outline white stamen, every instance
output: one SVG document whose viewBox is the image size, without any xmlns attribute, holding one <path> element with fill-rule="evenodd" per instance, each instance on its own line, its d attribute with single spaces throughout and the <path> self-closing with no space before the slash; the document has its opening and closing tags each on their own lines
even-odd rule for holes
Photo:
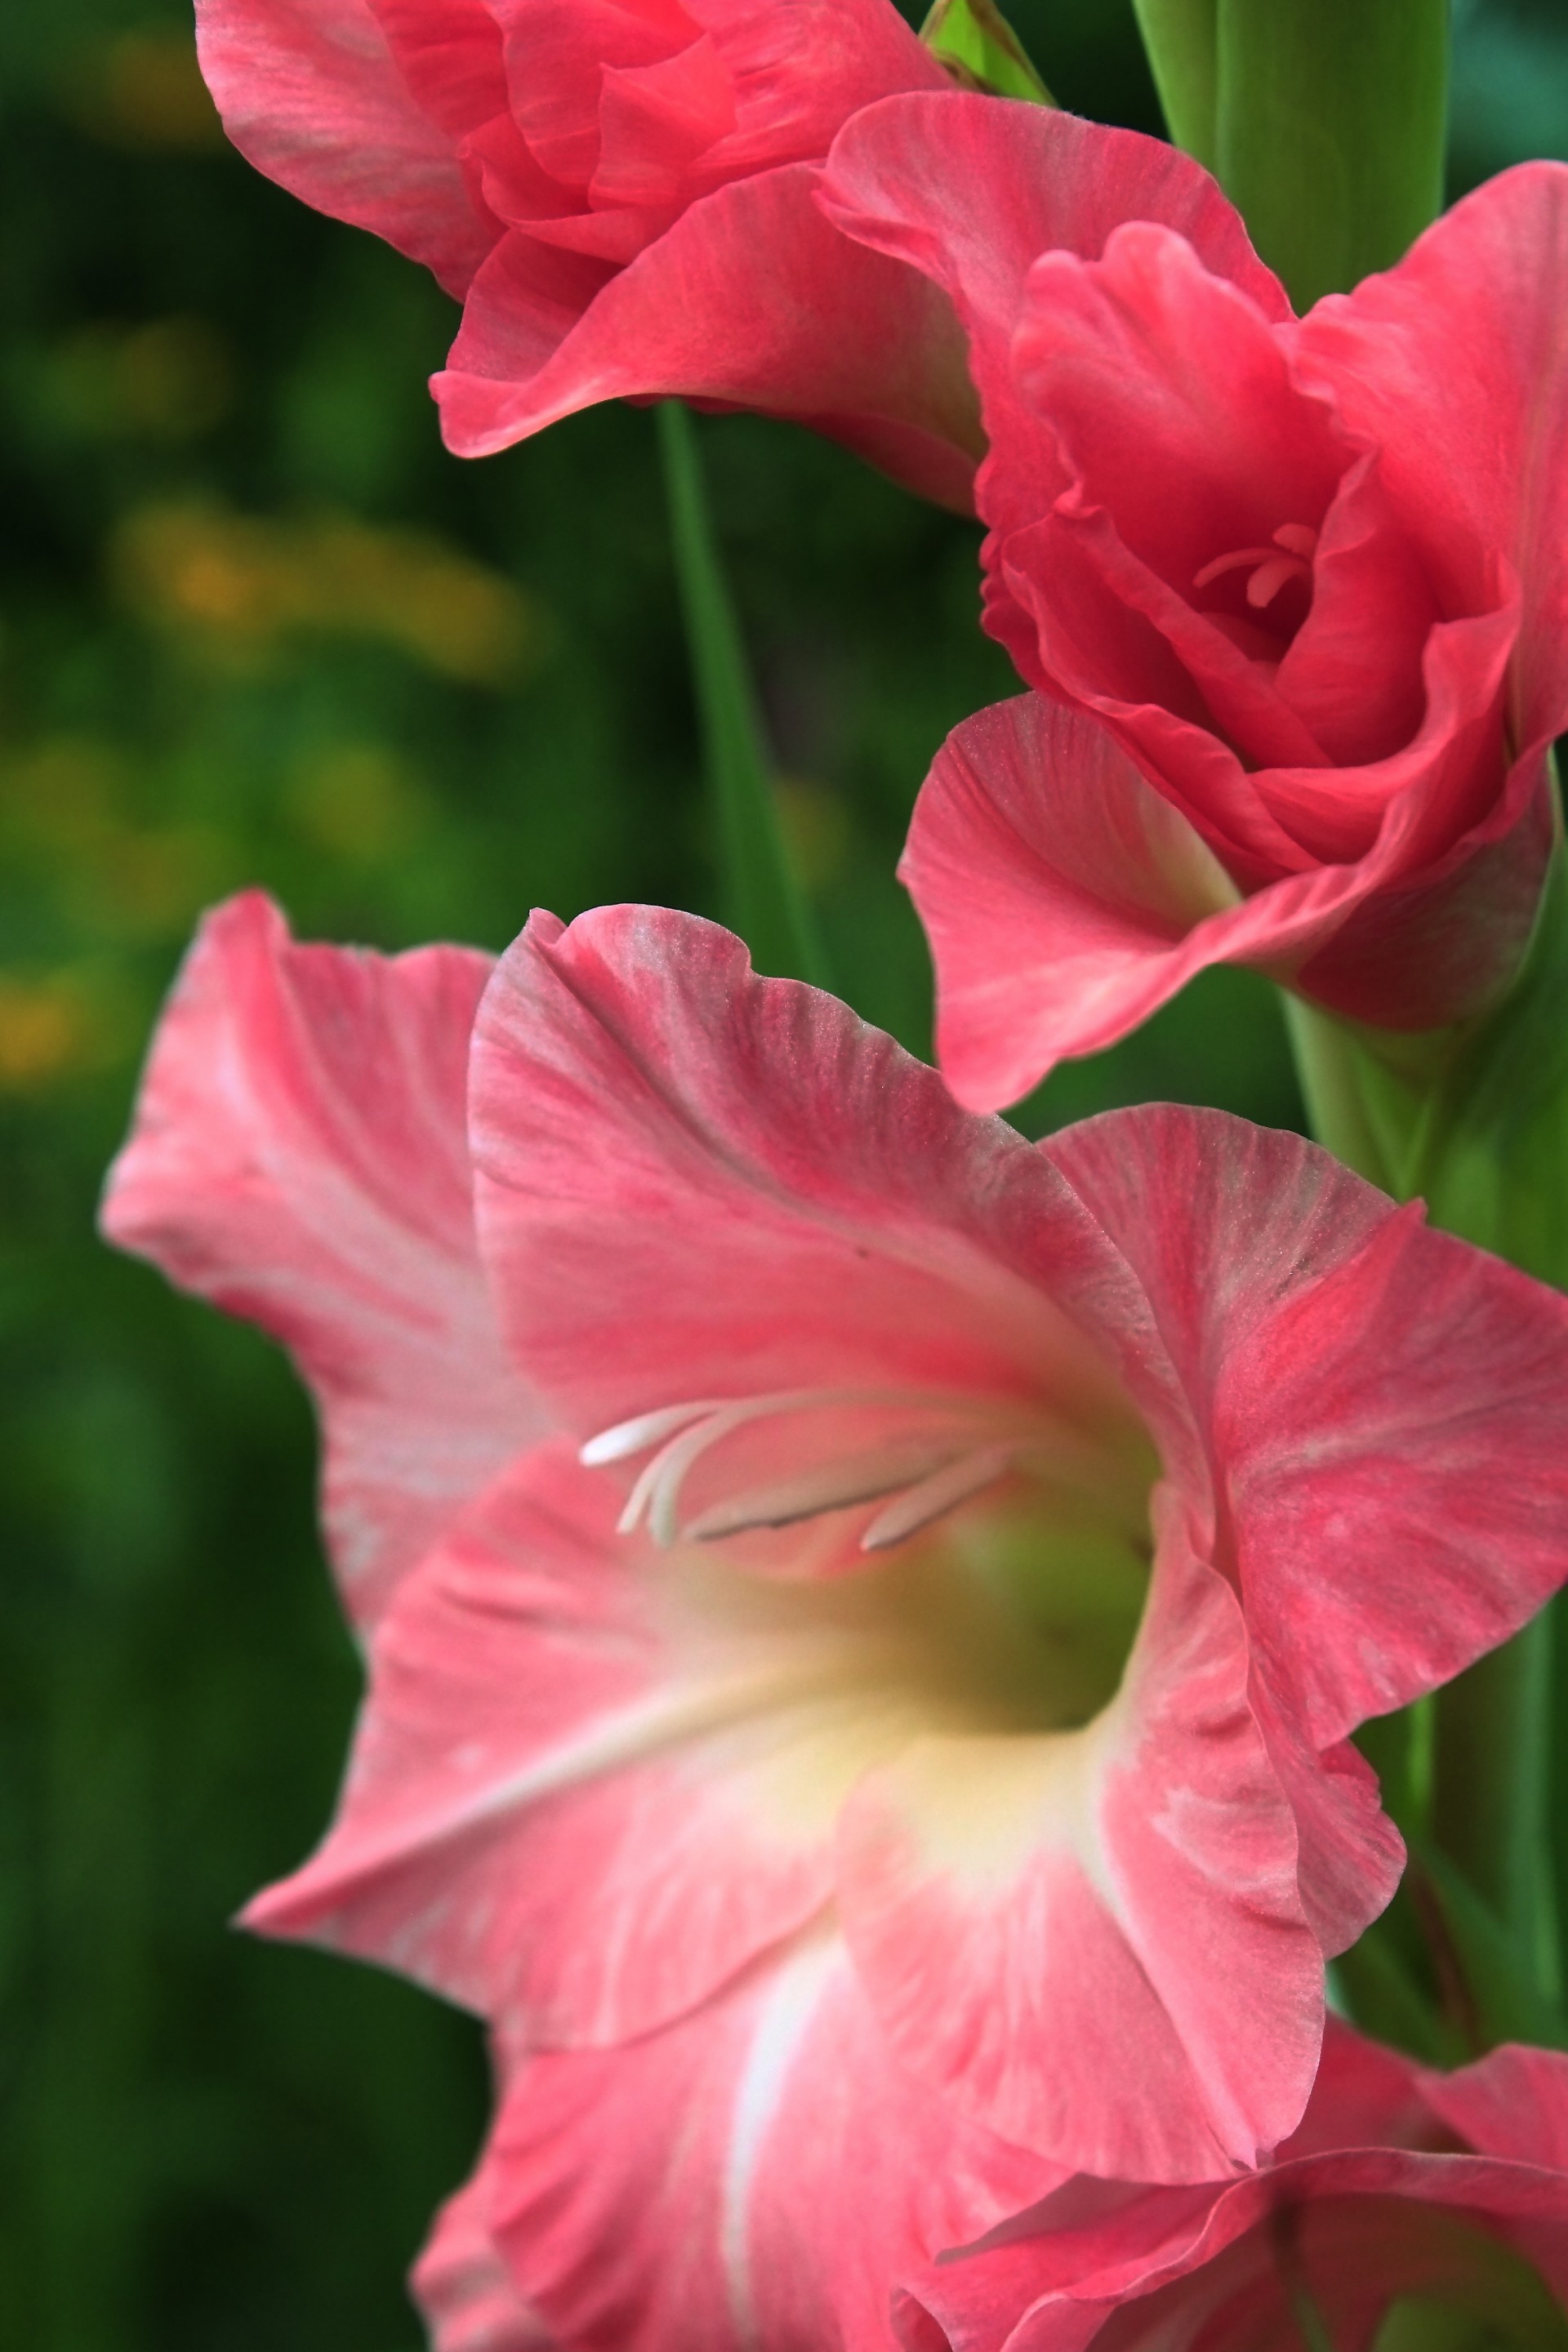
<svg viewBox="0 0 1568 2352">
<path fill-rule="evenodd" d="M 808 1468 L 794 1477 L 714 1504 L 680 1529 L 682 1540 L 709 1541 L 758 1528 L 784 1526 L 828 1511 L 900 1492 L 952 1461 L 952 1444 L 888 1447 Z"/>
<path fill-rule="evenodd" d="M 1300 558 L 1282 551 L 1260 562 L 1247 584 L 1246 594 L 1247 603 L 1256 609 L 1264 609 L 1290 580 L 1300 577 L 1303 567 Z"/>
<path fill-rule="evenodd" d="M 862 1534 L 859 1548 L 864 1551 L 881 1550 L 901 1542 L 935 1519 L 1000 1479 L 1012 1465 L 1016 1448 L 999 1444 L 970 1453 L 937 1469 L 879 1512 Z"/>
<path fill-rule="evenodd" d="M 603 1466 L 658 1444 L 695 1420 L 718 1409 L 723 1400 L 710 1400 L 670 1406 L 646 1412 L 603 1431 L 584 1443 L 579 1451 L 579 1460 L 585 1466 Z"/>
<path fill-rule="evenodd" d="M 692 1401 L 635 1417 L 590 1438 L 580 1450 L 580 1459 L 591 1467 L 620 1460 L 651 1444 L 658 1448 L 635 1482 L 617 1523 L 617 1533 L 632 1534 L 646 1517 L 653 1542 L 666 1549 L 678 1540 L 679 1496 L 687 1473 L 709 1448 L 753 1419 L 796 1412 L 839 1408 L 911 1409 L 972 1421 L 988 1409 L 975 1398 L 952 1398 L 917 1391 L 822 1388 L 781 1391 L 744 1399 Z M 919 1475 L 922 1465 L 917 1460 L 907 1475 Z"/>
</svg>

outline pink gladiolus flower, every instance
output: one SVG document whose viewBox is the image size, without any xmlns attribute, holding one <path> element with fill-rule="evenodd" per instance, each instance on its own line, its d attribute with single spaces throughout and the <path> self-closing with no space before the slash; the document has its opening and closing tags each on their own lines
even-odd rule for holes
<svg viewBox="0 0 1568 2352">
<path fill-rule="evenodd" d="M 449 1080 L 478 971 L 452 950 L 387 962 L 291 946 L 255 897 L 209 919 L 153 1051 L 136 1130 L 110 1186 L 106 1230 L 290 1339 L 339 1412 L 386 1352 L 399 1454 L 421 1555 L 403 1545 L 371 1644 L 372 1690 L 337 1823 L 315 1859 L 252 1907 L 254 1923 L 381 1958 L 498 2020 L 524 2085 L 503 2121 L 504 2198 L 489 2224 L 529 2309 L 574 2341 L 611 2238 L 647 2281 L 660 2254 L 660 2179 L 713 2292 L 743 2301 L 820 2288 L 771 2277 L 801 2180 L 834 2214 L 845 2278 L 934 2253 L 1044 2193 L 1061 2168 L 1184 2182 L 1254 2163 L 1298 2126 L 1318 2060 L 1325 1955 L 1344 1948 L 1389 1897 L 1401 1852 L 1349 1731 L 1451 1675 L 1541 1606 L 1568 1565 L 1568 1302 L 1391 1204 L 1311 1145 L 1215 1114 L 1157 1107 L 1096 1119 L 1039 1146 L 957 1109 L 938 1078 L 825 995 L 751 974 L 739 941 L 696 919 L 637 908 L 533 922 L 490 977 L 472 1034 L 467 1126 Z M 500 1430 L 546 1400 L 561 1433 L 499 1456 Z M 472 1412 L 485 1438 L 452 1469 L 453 1422 Z M 432 1289 L 437 1255 L 462 1308 L 443 1318 Z"/>
<path fill-rule="evenodd" d="M 1256 257 L 1227 260 L 1158 214 L 1062 250 L 1039 187 L 1114 168 L 1131 136 L 969 96 L 934 110 L 918 95 L 866 110 L 836 142 L 823 199 L 842 227 L 931 275 L 964 318 L 991 450 L 976 486 L 986 522 L 987 621 L 1037 694 L 981 714 L 955 730 L 921 797 L 903 870 L 931 933 L 940 973 L 942 1062 L 962 1100 L 982 1109 L 1019 1097 L 1062 1055 L 1093 1051 L 1126 1033 L 1207 962 L 1256 964 L 1331 1010 L 1390 1030 L 1436 1028 L 1487 1009 L 1510 984 L 1531 929 L 1554 834 L 1549 743 L 1568 721 L 1568 168 L 1531 163 L 1483 187 L 1431 228 L 1396 268 L 1298 319 Z"/>
<path fill-rule="evenodd" d="M 465 457 L 492 453 L 597 400 L 675 394 L 793 416 L 837 437 L 926 494 L 965 509 L 982 439 L 952 306 L 921 277 L 839 236 L 812 202 L 816 165 L 856 108 L 894 91 L 949 89 L 945 72 L 887 0 L 197 0 L 201 64 L 233 140 L 259 168 L 321 209 L 374 230 L 433 269 L 467 309 L 447 370 L 434 383 L 449 446 Z"/>
<path fill-rule="evenodd" d="M 1336 2026 L 1301 2129 L 1268 2171 L 1212 2190 L 1147 2189 L 1081 2180 L 1068 2184 L 966 2255 L 932 2269 L 898 2299 L 899 2338 L 908 2352 L 1158 2352 L 1200 2344 L 1206 2352 L 1288 2344 L 1339 2352 L 1375 2345 L 1562 2347 L 1568 2334 L 1568 2056 L 1511 2045 L 1450 2076 L 1433 2074 Z"/>
</svg>

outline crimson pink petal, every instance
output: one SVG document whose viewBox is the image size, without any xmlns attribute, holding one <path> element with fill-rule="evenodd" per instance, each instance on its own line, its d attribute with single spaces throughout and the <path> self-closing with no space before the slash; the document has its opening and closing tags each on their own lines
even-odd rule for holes
<svg viewBox="0 0 1568 2352">
<path fill-rule="evenodd" d="M 1052 247 L 1096 259 L 1115 228 L 1131 220 L 1160 221 L 1187 238 L 1209 269 L 1237 285 L 1268 318 L 1289 317 L 1285 293 L 1253 251 L 1239 216 L 1202 167 L 1165 143 L 1062 113 L 983 96 L 932 98 L 912 94 L 889 98 L 856 115 L 836 140 L 824 177 L 823 205 L 847 235 L 920 270 L 946 290 L 963 322 L 993 457 L 984 469 L 979 503 L 987 521 L 999 530 L 1044 511 L 1067 480 L 1051 428 L 1021 400 L 1009 364 L 1030 265 Z"/>
<path fill-rule="evenodd" d="M 1380 445 L 1384 488 L 1405 529 L 1422 549 L 1448 612 L 1476 611 L 1490 601 L 1493 587 L 1482 567 L 1489 551 L 1501 551 L 1523 585 L 1524 616 L 1509 719 L 1515 752 L 1542 748 L 1568 719 L 1568 349 L 1560 329 L 1568 281 L 1568 166 L 1535 161 L 1494 178 L 1444 215 L 1389 273 L 1369 278 L 1349 295 L 1326 298 L 1289 335 L 1300 381 L 1331 391 L 1347 430 L 1368 445 Z"/>
<path fill-rule="evenodd" d="M 836 1937 L 826 1935 L 785 1948 L 710 2006 L 658 2034 L 611 2052 L 537 2057 L 521 2063 L 488 2155 L 491 2222 L 518 2284 L 574 2352 L 751 2352 L 755 2346 L 854 2346 L 858 2352 L 894 2352 L 888 2305 L 896 2280 L 1056 2185 L 1060 2172 L 967 2125 L 904 2074 L 889 2053 Z"/>
<path fill-rule="evenodd" d="M 484 79 L 473 52 L 496 45 L 495 28 L 479 0 L 445 0 L 439 19 L 461 26 L 460 57 L 431 55 L 444 47 L 433 7 L 356 0 L 197 0 L 197 43 L 202 69 L 232 142 L 258 168 L 319 210 L 374 232 L 432 270 L 446 289 L 460 299 L 499 233 L 499 224 L 468 188 L 448 116 L 464 117 Z M 422 78 L 417 99 L 401 68 L 398 51 L 417 41 L 423 29 L 423 68 L 434 68 L 432 93 Z"/>
<path fill-rule="evenodd" d="M 948 303 L 923 278 L 840 236 L 813 203 L 816 167 L 798 163 L 736 182 L 697 202 L 615 277 L 566 273 L 568 256 L 542 247 L 522 228 L 510 231 L 478 276 L 447 369 L 432 379 L 448 446 L 461 456 L 489 455 L 597 400 L 679 395 L 715 405 L 755 408 L 814 426 L 938 501 L 968 510 L 974 462 L 983 445 L 964 363 L 963 338 Z"/>
<path fill-rule="evenodd" d="M 374 1621 L 402 1577 L 504 1460 L 542 1426 L 542 1413 L 506 1359 L 476 1251 L 464 1104 L 470 1028 L 491 960 L 469 950 L 434 947 L 395 959 L 292 942 L 279 910 L 255 892 L 228 902 L 205 919 L 155 1036 L 132 1137 L 109 1177 L 102 1226 L 110 1240 L 153 1260 L 177 1283 L 262 1326 L 291 1349 L 316 1396 L 326 1431 L 325 1510 L 328 1535 L 349 1608 L 362 1624 Z"/>
</svg>

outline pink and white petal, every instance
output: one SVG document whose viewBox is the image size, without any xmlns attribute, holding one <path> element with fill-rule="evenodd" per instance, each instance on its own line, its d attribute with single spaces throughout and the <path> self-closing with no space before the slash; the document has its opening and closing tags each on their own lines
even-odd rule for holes
<svg viewBox="0 0 1568 2352">
<path fill-rule="evenodd" d="M 1494 550 L 1505 552 L 1524 587 L 1524 618 L 1509 727 L 1517 752 L 1539 749 L 1568 722 L 1568 667 L 1561 651 L 1568 635 L 1568 353 L 1560 327 L 1568 289 L 1568 166 L 1532 161 L 1489 181 L 1442 216 L 1392 271 L 1368 278 L 1349 295 L 1327 297 L 1289 334 L 1299 377 L 1331 396 L 1350 433 L 1380 449 L 1384 486 L 1405 529 L 1421 547 L 1450 613 L 1482 610 L 1492 593 L 1483 567 Z"/>
<path fill-rule="evenodd" d="M 1009 1129 L 961 1113 L 940 1078 L 826 993 L 751 972 L 742 943 L 717 927 L 669 910 L 629 907 L 595 909 L 566 929 L 539 915 L 499 966 L 476 1029 L 471 1101 L 482 1244 L 515 1352 L 582 1436 L 685 1400 L 846 1387 L 1005 1401 L 1061 1396 L 1124 1427 L 1129 1412 L 1090 1345 L 1051 1297 L 1058 1281 L 1126 1285 L 1125 1270 L 1076 1197 Z"/>
<path fill-rule="evenodd" d="M 1217 1114 L 1151 1107 L 1089 1120 L 1041 1146 L 1078 1188 L 1142 1280 L 1210 1450 L 1230 1532 L 1226 1564 L 1242 1595 L 1258 1670 L 1320 1750 L 1334 1747 L 1363 1719 L 1405 1705 L 1508 1636 L 1557 1591 L 1568 1570 L 1568 1300 L 1484 1253 L 1423 1225 L 1312 1145 Z"/>
<path fill-rule="evenodd" d="M 552 2338 L 518 2291 L 490 2233 L 491 2168 L 484 2165 L 441 2209 L 430 2236 L 410 2276 L 410 2289 L 430 2331 L 432 2352 L 552 2352 Z"/>
<path fill-rule="evenodd" d="M 494 217 L 473 202 L 458 159 L 454 136 L 413 94 L 372 0 L 197 0 L 196 32 L 201 67 L 232 142 L 256 167 L 317 209 L 374 232 L 431 269 L 448 292 L 460 299 L 500 232 Z M 464 16 L 480 18 L 479 0 L 464 0 Z"/>
<path fill-rule="evenodd" d="M 660 1558 L 615 1534 L 616 1491 L 558 1444 L 529 1456 L 500 1481 L 407 1582 L 373 1646 L 371 1688 L 337 1821 L 312 1861 L 250 1904 L 246 1924 L 379 1959 L 547 2045 L 605 2044 L 652 2030 L 688 2011 L 819 1911 L 831 1894 L 833 1822 L 848 1787 L 910 1736 L 912 1699 L 885 1673 L 886 1641 L 837 1611 L 836 1586 L 781 1589 L 684 1550 Z"/>
<path fill-rule="evenodd" d="M 970 511 L 973 467 L 983 446 L 959 327 L 944 297 L 922 277 L 841 236 L 814 204 L 817 167 L 797 163 L 729 184 L 691 205 L 672 226 L 613 278 L 558 283 L 565 255 L 544 255 L 524 229 L 510 231 L 477 277 L 447 370 L 432 379 L 447 446 L 461 456 L 489 455 L 596 401 L 674 396 L 790 417 L 838 440 L 937 502 Z"/>
<path fill-rule="evenodd" d="M 1060 2173 L 964 2123 L 903 2074 L 889 2052 L 837 1938 L 826 1933 L 784 1948 L 717 2000 L 660 2033 L 610 2052 L 539 2056 L 521 2065 L 492 2143 L 492 2224 L 518 2284 L 574 2352 L 813 2352 L 822 2345 L 894 2352 L 889 2303 L 899 2278 L 1054 2187 Z"/>
<path fill-rule="evenodd" d="M 1097 259 L 1114 229 L 1130 219 L 1160 221 L 1189 239 L 1205 267 L 1238 286 L 1270 318 L 1289 317 L 1284 291 L 1253 252 L 1239 216 L 1201 167 L 1161 142 L 1049 110 L 984 96 L 910 94 L 885 100 L 856 115 L 838 136 L 829 155 L 821 202 L 847 235 L 918 269 L 946 291 L 964 326 L 992 453 L 978 489 L 982 513 L 999 532 L 1046 511 L 1067 479 L 1050 426 L 1024 402 L 1010 362 L 1029 266 L 1053 247 Z"/>
<path fill-rule="evenodd" d="M 928 1740 L 869 1776 L 846 1809 L 840 1843 L 839 1901 L 847 1937 L 879 2017 L 909 2067 L 986 2127 L 1071 2169 L 1143 2180 L 1201 2181 L 1257 2162 L 1300 2124 L 1316 2068 L 1322 2027 L 1322 1958 L 1296 1892 L 1296 1826 L 1248 1704 L 1246 1629 L 1229 1588 L 1192 1553 L 1181 1507 L 1165 1500 L 1151 1601 L 1120 1694 L 1084 1731 L 1030 1739 Z"/>
<path fill-rule="evenodd" d="M 131 1139 L 110 1171 L 101 1219 L 108 1238 L 157 1264 L 176 1284 L 258 1323 L 289 1348 L 316 1396 L 325 1427 L 325 1527 L 349 1610 L 363 1625 L 373 1622 L 403 1575 L 515 1450 L 542 1429 L 543 1412 L 506 1359 L 477 1252 L 464 1108 L 470 1032 L 491 960 L 468 949 L 430 948 L 395 958 L 294 942 L 273 904 L 254 892 L 226 903 L 204 920 L 156 1033 Z"/>
</svg>

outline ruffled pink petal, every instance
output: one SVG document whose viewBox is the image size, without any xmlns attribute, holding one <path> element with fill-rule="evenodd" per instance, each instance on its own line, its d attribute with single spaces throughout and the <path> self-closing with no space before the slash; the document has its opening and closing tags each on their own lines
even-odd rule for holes
<svg viewBox="0 0 1568 2352">
<path fill-rule="evenodd" d="M 1516 752 L 1541 748 L 1568 722 L 1568 362 L 1561 325 L 1568 287 L 1568 167 L 1537 161 L 1495 178 L 1442 216 L 1391 272 L 1367 279 L 1350 295 L 1328 297 L 1289 334 L 1300 380 L 1331 394 L 1349 432 L 1381 450 L 1382 481 L 1408 536 L 1421 548 L 1448 612 L 1476 611 L 1491 598 L 1486 563 L 1501 551 L 1523 584 L 1524 615 L 1509 719 Z"/>
<path fill-rule="evenodd" d="M 325 1525 L 349 1609 L 362 1624 L 373 1622 L 402 1577 L 504 1461 L 542 1426 L 542 1413 L 506 1359 L 476 1251 L 464 1104 L 470 1029 L 491 962 L 473 950 L 435 947 L 395 959 L 292 942 L 279 910 L 254 892 L 229 902 L 205 920 L 157 1032 L 132 1133 L 109 1179 L 102 1223 L 109 1239 L 157 1263 L 174 1282 L 258 1323 L 293 1350 L 325 1423 Z"/>
<path fill-rule="evenodd" d="M 1269 319 L 1290 316 L 1284 291 L 1253 252 L 1239 216 L 1201 166 L 1163 142 L 1061 113 L 982 96 L 908 95 L 868 106 L 841 131 L 830 154 L 821 202 L 847 235 L 920 270 L 948 293 L 964 326 L 992 452 L 978 489 L 981 511 L 999 531 L 1045 512 L 1068 479 L 1050 426 L 1020 398 L 1009 361 L 1030 265 L 1055 247 L 1094 260 L 1120 224 L 1133 220 L 1159 221 L 1188 239 L 1207 268 L 1235 283 Z"/>
<path fill-rule="evenodd" d="M 433 2352 L 552 2352 L 553 2340 L 516 2288 L 488 2226 L 492 2182 L 488 2168 L 483 2168 L 445 2204 L 410 2278 L 410 2288 L 429 2328 Z"/>
<path fill-rule="evenodd" d="M 337 1822 L 314 1859 L 250 1905 L 246 1924 L 378 1958 L 546 2043 L 613 2042 L 678 2017 L 817 1912 L 831 1895 L 833 1822 L 848 1787 L 909 1734 L 909 1706 L 878 1672 L 877 1630 L 841 1622 L 832 1586 L 780 1591 L 688 1552 L 661 1559 L 615 1535 L 616 1489 L 556 1446 L 531 1455 L 498 1484 L 404 1588 L 372 1651 L 372 1685 Z"/>
<path fill-rule="evenodd" d="M 607 399 L 677 396 L 791 417 L 833 437 L 937 501 L 968 510 L 974 462 L 983 447 L 958 326 L 944 298 L 922 278 L 841 237 L 813 203 L 816 167 L 802 163 L 740 181 L 701 199 L 616 276 L 591 276 L 588 265 L 511 230 L 477 277 L 447 370 L 432 380 L 448 446 L 463 457 L 490 454 L 590 404 Z"/>
<path fill-rule="evenodd" d="M 540 914 L 500 964 L 477 1026 L 470 1107 L 482 1244 L 511 1343 L 582 1437 L 683 1402 L 826 1388 L 1021 1399 L 1076 1393 L 1087 1412 L 1127 1418 L 1094 1347 L 1052 1300 L 1057 1282 L 1115 1286 L 1118 1265 L 1092 1219 L 1037 1154 L 999 1122 L 975 1122 L 957 1109 L 940 1078 L 826 993 L 751 972 L 742 943 L 716 926 L 668 910 L 625 906 L 597 909 L 566 928 Z"/>
<path fill-rule="evenodd" d="M 839 1895 L 850 1947 L 898 2053 L 964 2114 L 1074 2169 L 1144 2179 L 1202 2180 L 1258 2161 L 1299 2124 L 1315 2073 L 1322 2028 L 1322 1955 L 1297 1894 L 1297 1828 L 1248 1705 L 1248 1643 L 1234 1595 L 1192 1551 L 1180 1508 L 1167 1507 L 1149 1605 L 1120 1694 L 1087 1731 L 1032 1740 L 928 1740 L 870 1777 L 846 1811 Z"/>
<path fill-rule="evenodd" d="M 1297 388 L 1270 310 L 1203 262 L 1184 235 L 1154 220 L 1131 220 L 1113 230 L 1098 259 L 1062 250 L 1043 253 L 1029 270 L 1011 354 L 1021 390 L 1057 432 L 1083 498 L 1094 505 L 1114 504 L 1116 528 L 1125 545 L 1184 602 L 1198 603 L 1197 576 L 1213 560 L 1270 541 L 1278 525 L 1320 526 L 1352 455 L 1326 403 Z"/>
<path fill-rule="evenodd" d="M 1475 683 L 1473 633 L 1493 637 L 1489 675 L 1501 680 L 1510 631 L 1492 621 L 1439 627 L 1428 646 L 1429 718 L 1415 743 L 1386 766 L 1394 780 L 1372 849 L 1355 862 L 1307 866 L 1237 897 L 1209 845 L 1186 814 L 1145 782 L 1117 743 L 1124 730 L 1029 696 L 995 706 L 961 725 L 940 753 L 918 802 L 900 869 L 927 929 L 937 971 L 939 1054 L 947 1080 L 965 1105 L 984 1111 L 1020 1098 L 1061 1058 L 1100 1050 L 1131 1031 L 1211 962 L 1248 964 L 1346 1014 L 1398 1029 L 1442 1025 L 1496 1000 L 1530 938 L 1554 838 L 1553 803 L 1542 754 L 1517 762 L 1480 821 L 1462 821 L 1479 743 L 1496 707 L 1460 701 Z M 1144 733 L 1155 728 L 1170 761 L 1203 755 L 1205 785 L 1245 782 L 1249 789 L 1322 786 L 1323 771 L 1247 777 L 1214 740 L 1148 708 L 1135 715 Z M 1365 769 L 1335 780 L 1348 794 L 1378 775 Z"/>
<path fill-rule="evenodd" d="M 446 289 L 461 299 L 500 226 L 470 192 L 457 154 L 458 137 L 504 101 L 496 27 L 479 0 L 197 0 L 197 43 L 202 69 L 233 142 L 259 170 L 318 209 L 374 232 L 432 269 Z"/>
<path fill-rule="evenodd" d="M 1242 1595 L 1258 1668 L 1294 1721 L 1325 1751 L 1363 1720 L 1409 1703 L 1506 1638 L 1542 1605 L 1568 1573 L 1562 1532 L 1568 1503 L 1568 1300 L 1499 1261 L 1424 1224 L 1301 1139 L 1222 1117 L 1158 1108 L 1086 1121 L 1042 1147 L 1081 1191 L 1157 1304 L 1161 1331 L 1221 1465 L 1229 1539 L 1218 1558 Z"/>
<path fill-rule="evenodd" d="M 521 2063 L 487 2158 L 492 2224 L 518 2284 L 574 2352 L 751 2352 L 755 2346 L 855 2346 L 858 2352 L 893 2352 L 888 2305 L 897 2279 L 1056 2185 L 1059 2172 L 963 2122 L 903 2074 L 890 2055 L 836 1938 L 826 1936 L 784 1949 L 721 1998 L 665 2032 L 613 2052 L 538 2057 Z"/>
</svg>

